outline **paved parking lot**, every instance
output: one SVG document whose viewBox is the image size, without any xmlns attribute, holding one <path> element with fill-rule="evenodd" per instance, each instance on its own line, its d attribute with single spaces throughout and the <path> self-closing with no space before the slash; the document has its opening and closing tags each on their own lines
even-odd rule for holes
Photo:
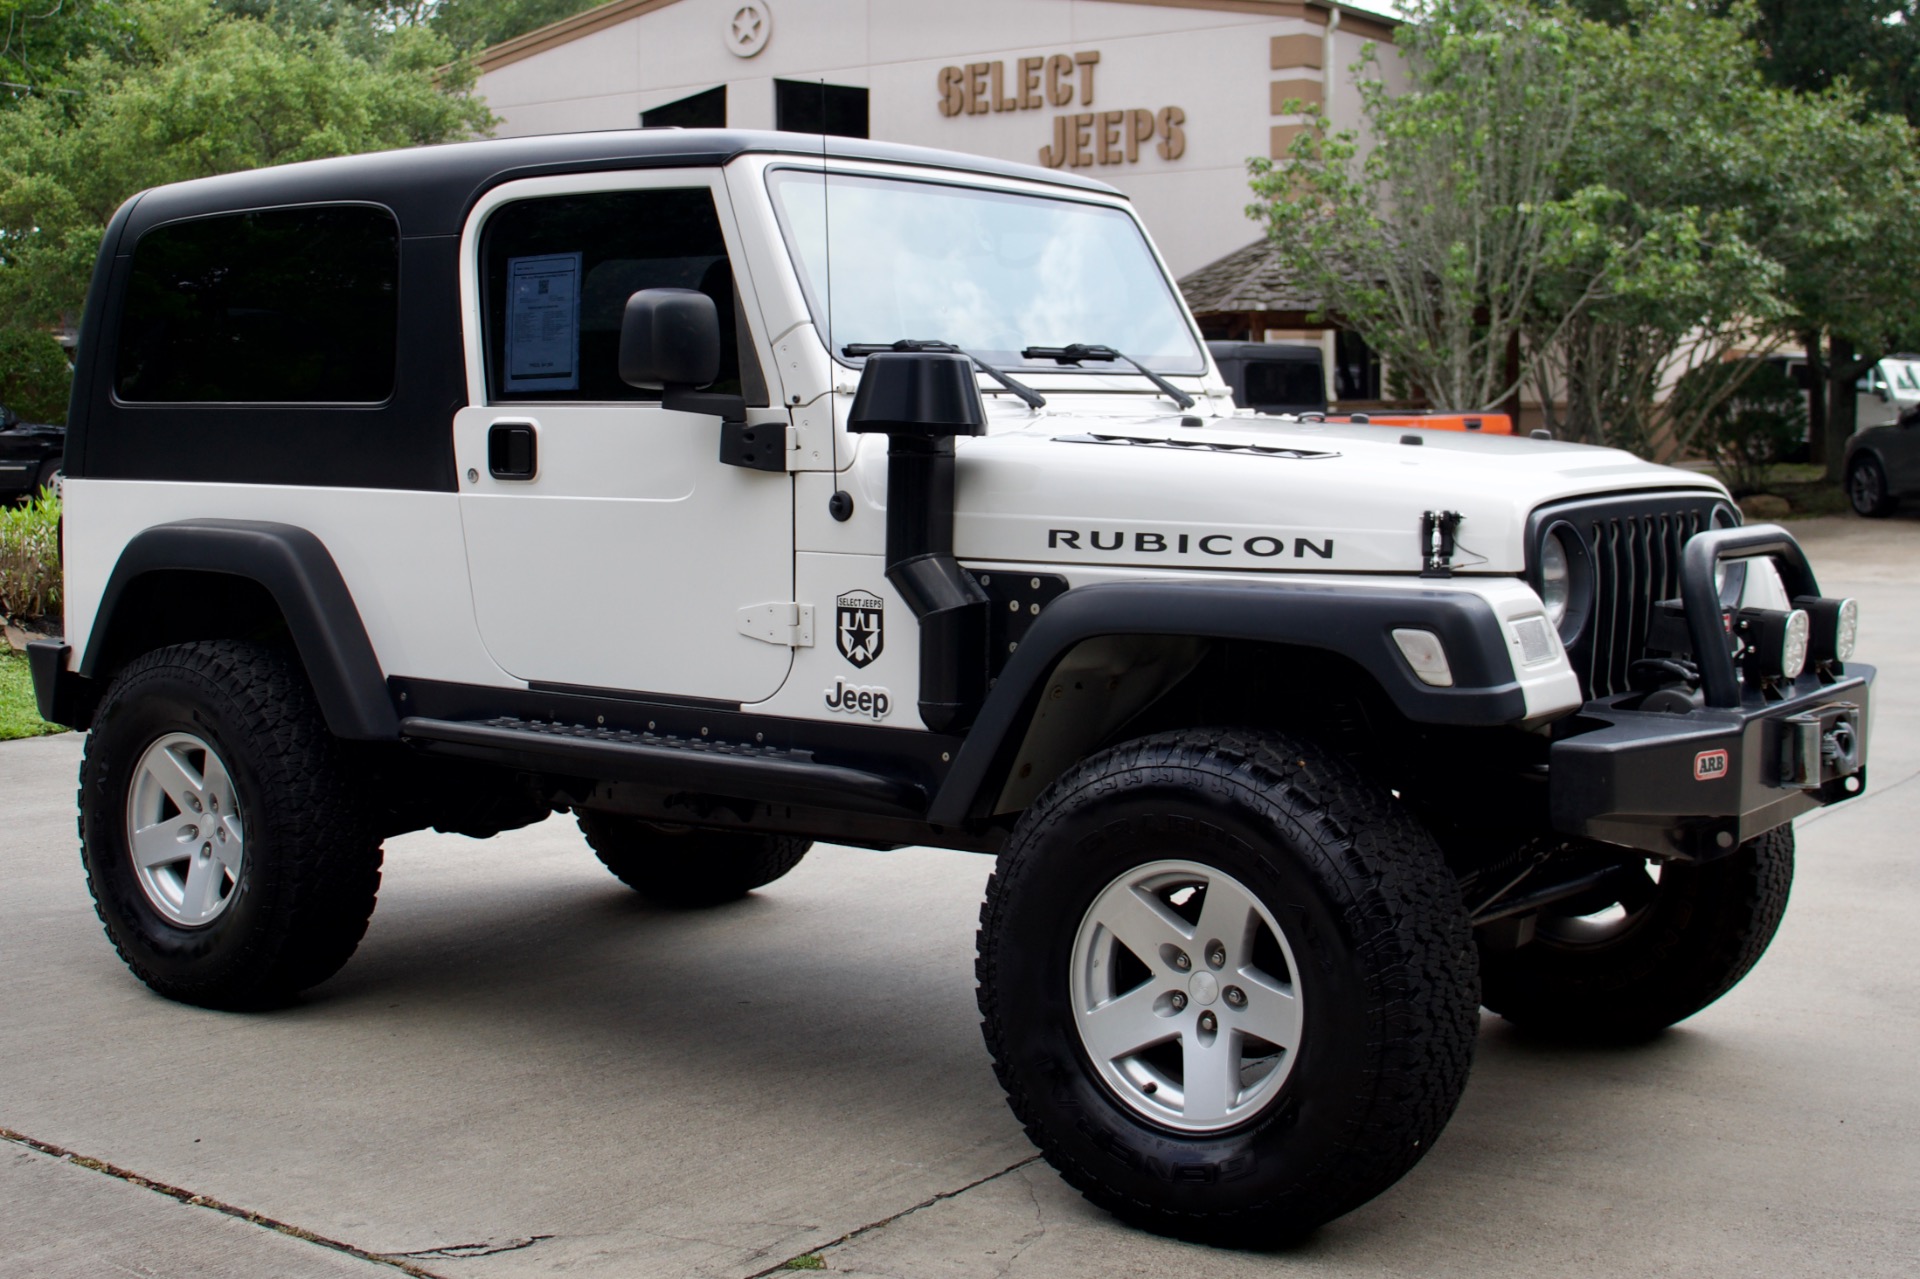
<svg viewBox="0 0 1920 1279">
<path fill-rule="evenodd" d="M 1825 520 L 1798 525 L 1828 592 L 1863 600 L 1863 655 L 1881 666 L 1869 795 L 1800 822 L 1800 870 L 1784 928 L 1759 969 L 1729 997 L 1652 1045 L 1631 1051 L 1576 1051 L 1526 1042 L 1489 1016 L 1463 1107 L 1428 1160 L 1376 1202 L 1281 1254 L 1229 1253 L 1173 1243 L 1122 1228 L 1069 1192 L 1034 1154 L 1001 1100 L 976 1028 L 970 954 L 987 859 L 924 849 L 885 854 L 822 846 L 794 874 L 740 904 L 696 916 L 654 912 L 603 872 L 565 818 L 485 842 L 423 834 L 390 841 L 382 900 L 365 944 L 345 972 L 295 1008 L 259 1017 L 209 1013 L 160 1001 L 128 975 L 98 930 L 78 867 L 71 809 L 77 737 L 0 744 L 0 807 L 8 833 L 0 932 L 0 1275 L 534 1276 L 751 1276 L 819 1251 L 829 1271 L 860 1276 L 1237 1276 L 1916 1275 L 1920 1266 L 1920 867 L 1920 648 L 1920 521 Z"/>
</svg>

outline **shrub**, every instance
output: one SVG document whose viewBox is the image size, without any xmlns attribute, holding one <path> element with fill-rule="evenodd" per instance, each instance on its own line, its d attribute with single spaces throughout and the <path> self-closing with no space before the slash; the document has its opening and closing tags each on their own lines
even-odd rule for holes
<svg viewBox="0 0 1920 1279">
<path fill-rule="evenodd" d="M 1769 467 L 1790 457 L 1806 441 L 1809 423 L 1805 395 L 1784 369 L 1772 364 L 1763 364 L 1749 374 L 1737 389 L 1708 413 L 1700 439 L 1736 498 L 1766 491 Z M 1688 373 L 1674 389 L 1676 403 L 1708 392 L 1713 384 L 1710 379 L 1725 377 L 1726 366 L 1712 366 Z"/>
<path fill-rule="evenodd" d="M 61 606 L 61 568 L 59 550 L 60 501 L 49 491 L 44 491 L 26 505 L 18 507 L 0 506 L 0 617 L 37 618 L 58 612 Z"/>
<path fill-rule="evenodd" d="M 72 378 L 66 355 L 54 338 L 45 331 L 6 326 L 0 328 L 0 404 L 12 409 L 24 421 L 57 424 L 65 423 Z"/>
</svg>

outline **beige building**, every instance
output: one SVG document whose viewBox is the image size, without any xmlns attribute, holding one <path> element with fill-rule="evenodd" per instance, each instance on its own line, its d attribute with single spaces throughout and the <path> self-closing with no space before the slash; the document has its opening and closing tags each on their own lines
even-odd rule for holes
<svg viewBox="0 0 1920 1279">
<path fill-rule="evenodd" d="M 1262 230 L 1245 216 L 1248 157 L 1280 155 L 1303 120 L 1280 109 L 1293 99 L 1322 104 L 1337 128 L 1357 124 L 1360 98 L 1350 71 L 1369 41 L 1387 47 L 1383 74 L 1396 76 L 1392 19 L 1328 0 L 615 0 L 485 51 L 478 58 L 480 92 L 502 121 L 501 136 L 670 124 L 843 133 L 1080 170 L 1121 188 L 1135 201 L 1177 277 L 1192 274 L 1258 239 Z"/>
</svg>

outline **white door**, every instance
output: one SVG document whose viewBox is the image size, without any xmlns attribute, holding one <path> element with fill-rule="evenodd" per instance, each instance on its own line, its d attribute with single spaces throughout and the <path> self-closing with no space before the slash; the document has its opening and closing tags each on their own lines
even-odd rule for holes
<svg viewBox="0 0 1920 1279">
<path fill-rule="evenodd" d="M 617 335 L 627 296 L 648 287 L 697 287 L 715 298 L 726 336 L 718 391 L 741 391 L 751 404 L 767 404 L 747 282 L 731 280 L 731 263 L 741 261 L 716 170 L 534 179 L 494 191 L 476 208 L 463 241 L 463 303 L 468 322 L 470 403 L 454 421 L 462 514 L 478 628 L 491 656 L 510 674 L 533 683 L 745 702 L 768 698 L 787 678 L 792 650 L 741 633 L 741 610 L 793 599 L 792 481 L 786 476 L 721 464 L 719 418 L 661 409 L 657 392 L 626 387 L 617 374 Z M 778 419 L 781 411 L 763 408 L 750 417 Z"/>
</svg>

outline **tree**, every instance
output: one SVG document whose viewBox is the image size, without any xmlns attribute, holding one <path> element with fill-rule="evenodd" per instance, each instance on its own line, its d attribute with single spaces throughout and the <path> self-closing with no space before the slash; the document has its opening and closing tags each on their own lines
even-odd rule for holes
<svg viewBox="0 0 1920 1279">
<path fill-rule="evenodd" d="M 1724 18 L 1692 0 L 1624 0 L 1625 23 L 1593 22 L 1554 0 L 1437 0 L 1421 11 L 1422 29 L 1407 41 L 1411 90 L 1400 100 L 1375 90 L 1364 100 L 1376 150 L 1356 169 L 1354 140 L 1309 133 L 1285 169 L 1256 164 L 1256 187 L 1282 254 L 1345 319 L 1409 371 L 1438 406 L 1480 409 L 1418 357 L 1436 340 L 1463 343 L 1484 370 L 1505 328 L 1521 338 L 1522 367 L 1563 435 L 1664 455 L 1687 448 L 1758 363 L 1731 356 L 1764 353 L 1811 324 L 1858 333 L 1899 314 L 1920 264 L 1907 245 L 1920 239 L 1920 169 L 1904 122 L 1868 111 L 1861 96 L 1841 87 L 1796 94 L 1768 83 L 1746 33 L 1755 10 L 1733 3 Z M 1531 67 L 1514 57 L 1450 65 L 1429 52 L 1490 28 L 1490 15 L 1546 55 Z M 1484 103 L 1523 103 L 1530 86 L 1500 84 L 1501 76 L 1552 76 L 1552 111 L 1511 121 L 1504 131 L 1479 124 Z M 1484 260 L 1482 227 L 1530 230 L 1525 261 L 1476 277 L 1451 273 L 1456 262 Z M 1496 161 L 1484 151 L 1506 146 L 1538 163 L 1525 190 L 1458 180 Z M 1426 304 L 1447 321 L 1436 326 L 1411 307 L 1370 305 L 1374 293 L 1394 298 L 1424 278 Z M 1440 220 L 1407 219 L 1450 196 L 1487 206 Z M 1685 369 L 1702 368 L 1686 398 L 1667 399 L 1664 389 Z M 1398 262 L 1380 248 L 1386 242 L 1412 259 Z"/>
<path fill-rule="evenodd" d="M 1395 95 L 1374 73 L 1372 48 L 1356 71 L 1374 147 L 1363 154 L 1355 133 L 1332 134 L 1317 111 L 1283 163 L 1252 160 L 1253 189 L 1261 199 L 1248 213 L 1267 221 L 1280 255 L 1296 277 L 1440 407 L 1468 411 L 1491 408 L 1515 389 L 1508 356 L 1540 283 L 1543 252 L 1567 210 L 1554 199 L 1562 162 L 1582 123 L 1583 97 L 1571 74 L 1567 23 L 1520 0 L 1427 0 L 1408 7 L 1400 44 L 1410 79 L 1409 91 Z"/>
<path fill-rule="evenodd" d="M 134 33 L 124 49 L 93 51 L 69 65 L 67 75 L 76 93 L 29 98 L 0 113 L 0 325 L 43 326 L 76 320 L 104 225 L 121 202 L 143 187 L 271 164 L 445 141 L 489 129 L 492 117 L 471 93 L 472 76 L 441 37 L 420 28 L 386 33 L 371 56 L 356 56 L 344 33 L 296 29 L 223 14 L 207 0 L 132 0 L 125 9 Z"/>
</svg>

